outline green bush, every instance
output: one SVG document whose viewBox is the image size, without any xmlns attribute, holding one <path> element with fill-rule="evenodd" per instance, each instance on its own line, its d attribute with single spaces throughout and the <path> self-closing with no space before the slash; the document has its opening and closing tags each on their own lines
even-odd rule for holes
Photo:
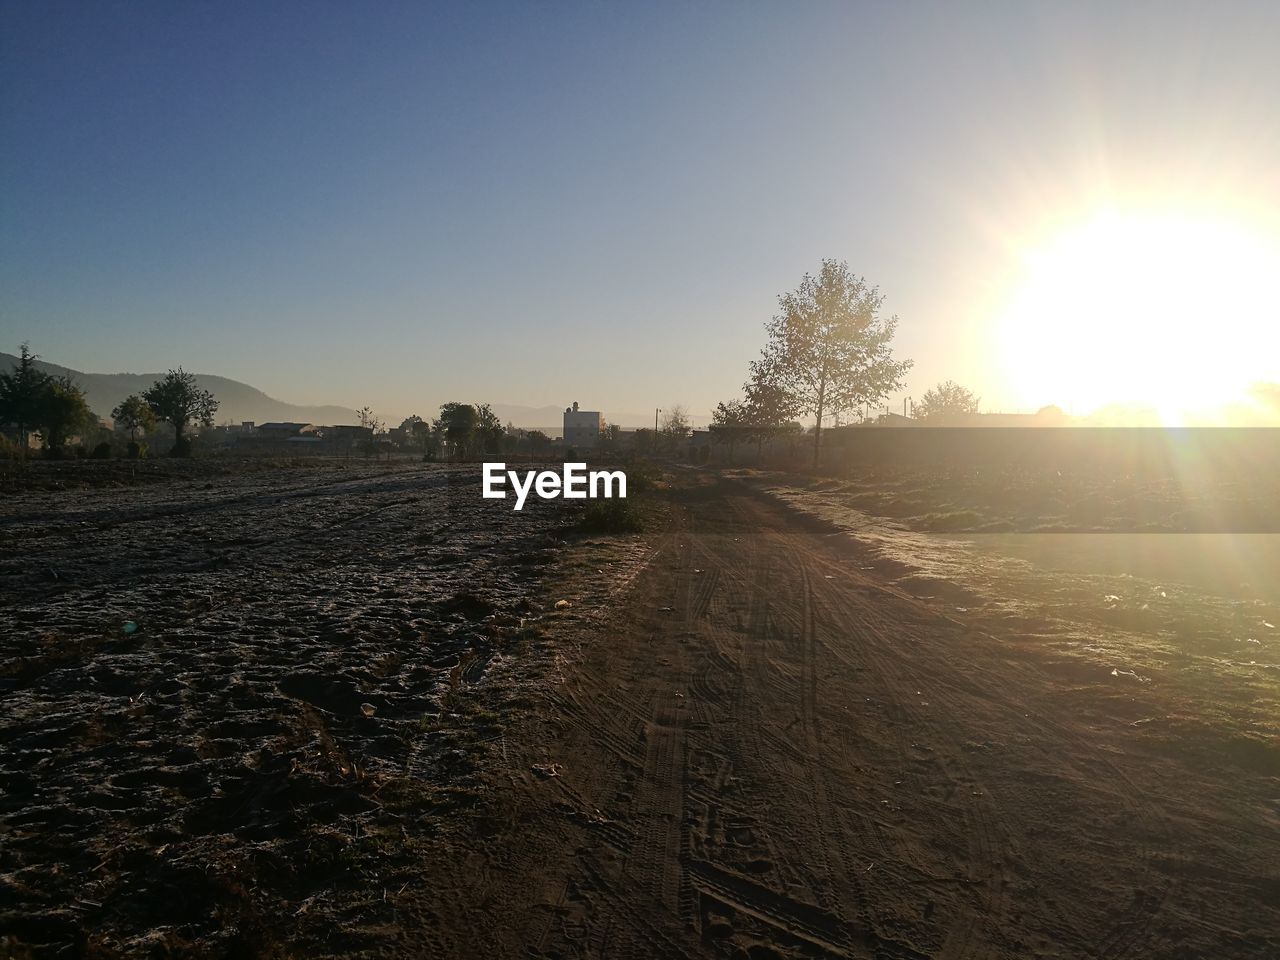
<svg viewBox="0 0 1280 960">
<path fill-rule="evenodd" d="M 137 460 L 146 458 L 147 454 L 147 445 L 143 442 L 131 440 L 127 447 L 127 455 L 129 459 Z"/>
</svg>

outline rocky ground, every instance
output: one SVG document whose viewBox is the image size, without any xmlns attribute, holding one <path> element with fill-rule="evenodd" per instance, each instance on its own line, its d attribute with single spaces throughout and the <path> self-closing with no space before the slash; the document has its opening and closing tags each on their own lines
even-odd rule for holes
<svg viewBox="0 0 1280 960">
<path fill-rule="evenodd" d="M 154 472 L 145 486 L 68 482 L 78 465 L 54 466 L 0 506 L 0 641 L 2 645 L 0 739 L 0 932 L 14 955 L 311 955 L 399 942 L 397 908 L 407 889 L 430 881 L 432 857 L 425 848 L 486 800 L 480 771 L 490 774 L 510 718 L 528 711 L 561 654 L 544 638 L 549 618 L 577 616 L 578 609 L 555 610 L 557 599 L 587 606 L 640 543 L 636 537 L 584 544 L 562 502 L 533 501 L 518 515 L 502 502 L 481 500 L 477 467 L 329 463 L 238 471 L 215 463 Z"/>
</svg>

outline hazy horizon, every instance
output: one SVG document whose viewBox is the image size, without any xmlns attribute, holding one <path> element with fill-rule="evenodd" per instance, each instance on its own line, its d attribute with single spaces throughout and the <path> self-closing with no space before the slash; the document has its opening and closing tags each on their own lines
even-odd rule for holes
<svg viewBox="0 0 1280 960">
<path fill-rule="evenodd" d="M 842 259 L 886 294 L 885 311 L 900 318 L 895 353 L 916 363 L 893 408 L 945 378 L 973 388 L 987 410 L 1028 411 L 1053 403 L 1079 414 L 1138 395 L 1164 407 L 1179 390 L 1206 395 L 1280 377 L 1276 293 L 1280 135 L 1280 72 L 1271 49 L 1280 14 L 1272 5 L 984 9 L 719 5 L 624 8 L 496 6 L 441 12 L 416 7 L 90 6 L 5 3 L 0 43 L 0 112 L 8 148 L 0 159 L 0 351 L 26 340 L 49 362 L 96 373 L 183 367 L 244 381 L 284 401 L 412 413 L 449 399 L 640 412 L 679 401 L 699 416 L 738 393 L 778 297 L 827 256 Z M 1121 275 L 1092 288 L 1076 282 L 1081 266 L 1103 272 L 1114 261 Z M 1208 349 L 1186 323 L 1212 305 Z M 1136 300 L 1124 282 L 1174 291 Z M 1188 385 L 1189 372 L 1212 366 L 1212 383 Z"/>
</svg>

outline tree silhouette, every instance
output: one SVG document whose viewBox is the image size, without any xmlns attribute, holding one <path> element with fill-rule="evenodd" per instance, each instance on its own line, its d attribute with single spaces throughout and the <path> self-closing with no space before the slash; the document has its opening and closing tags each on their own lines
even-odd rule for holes
<svg viewBox="0 0 1280 960">
<path fill-rule="evenodd" d="M 477 430 L 479 420 L 476 409 L 472 405 L 454 402 L 441 405 L 437 426 L 447 442 L 453 447 L 455 457 L 460 457 L 468 450 Z"/>
<path fill-rule="evenodd" d="M 192 423 L 210 427 L 219 404 L 210 392 L 197 387 L 194 374 L 187 373 L 180 367 L 175 370 L 171 370 L 142 394 L 142 398 L 158 419 L 170 423 L 175 430 L 175 444 L 171 454 L 175 456 L 189 456 L 191 443 L 184 436 L 185 428 Z"/>
<path fill-rule="evenodd" d="M 111 411 L 112 420 L 129 430 L 130 440 L 136 443 L 140 429 L 144 434 L 154 428 L 157 418 L 151 408 L 141 396 L 134 394 L 126 398 Z"/>
<path fill-rule="evenodd" d="M 21 456 L 25 458 L 30 433 L 35 432 L 38 424 L 41 405 L 48 387 L 54 378 L 34 366 L 38 357 L 30 352 L 28 343 L 21 344 L 19 362 L 10 373 L 0 374 L 0 422 L 12 423 L 17 428 Z"/>
<path fill-rule="evenodd" d="M 897 325 L 897 317 L 881 318 L 882 294 L 851 273 L 846 263 L 825 259 L 817 276 L 806 274 L 796 290 L 779 297 L 780 313 L 765 325 L 769 337 L 760 360 L 752 364 L 753 377 L 769 382 L 787 395 L 796 413 L 815 416 L 814 465 L 820 461 L 822 427 L 825 416 L 839 414 L 867 402 L 878 403 L 899 387 L 912 362 L 892 360 L 890 344 Z"/>
<path fill-rule="evenodd" d="M 659 441 L 669 452 L 678 453 L 681 445 L 687 441 L 690 430 L 690 423 L 686 407 L 681 404 L 674 404 L 667 408 L 662 417 Z"/>
<path fill-rule="evenodd" d="M 94 418 L 82 391 L 70 377 L 52 378 L 44 387 L 38 413 L 38 423 L 47 449 L 55 455 L 59 454 L 71 434 L 94 423 Z"/>
<path fill-rule="evenodd" d="M 728 460 L 732 465 L 735 446 L 743 437 L 749 428 L 747 404 L 739 400 L 719 403 L 712 413 L 711 434 L 715 441 L 728 444 Z"/>
</svg>

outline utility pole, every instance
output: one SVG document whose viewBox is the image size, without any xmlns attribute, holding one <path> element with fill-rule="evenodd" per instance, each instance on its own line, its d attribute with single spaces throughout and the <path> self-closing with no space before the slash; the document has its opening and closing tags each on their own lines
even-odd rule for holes
<svg viewBox="0 0 1280 960">
<path fill-rule="evenodd" d="M 658 423 L 660 408 L 655 408 L 655 415 L 654 428 L 655 440 L 658 430 Z"/>
</svg>

